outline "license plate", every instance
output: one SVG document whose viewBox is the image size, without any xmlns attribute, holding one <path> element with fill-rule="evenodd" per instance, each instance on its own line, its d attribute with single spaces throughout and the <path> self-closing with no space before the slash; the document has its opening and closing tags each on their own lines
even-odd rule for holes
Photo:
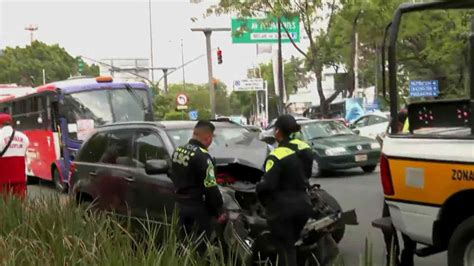
<svg viewBox="0 0 474 266">
<path fill-rule="evenodd" d="M 368 157 L 366 154 L 361 154 L 363 155 L 355 155 L 355 161 L 358 162 L 367 161 Z"/>
</svg>

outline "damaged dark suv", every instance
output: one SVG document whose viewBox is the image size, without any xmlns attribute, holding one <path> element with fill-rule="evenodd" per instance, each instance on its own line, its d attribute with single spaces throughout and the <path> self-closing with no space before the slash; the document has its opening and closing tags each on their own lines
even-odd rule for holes
<svg viewBox="0 0 474 266">
<path fill-rule="evenodd" d="M 136 217 L 146 217 L 156 220 L 165 220 L 165 213 L 171 214 L 175 208 L 174 187 L 168 176 L 170 168 L 170 157 L 175 148 L 187 142 L 191 137 L 195 122 L 187 121 L 167 121 L 163 122 L 133 122 L 108 125 L 97 129 L 84 143 L 71 169 L 70 181 L 72 185 L 70 192 L 79 200 L 93 201 L 99 209 Z M 229 211 L 230 220 L 224 231 L 224 237 L 230 246 L 240 242 L 239 247 L 250 253 L 271 251 L 268 241 L 264 208 L 258 202 L 255 191 L 255 186 L 263 175 L 262 167 L 271 147 L 258 139 L 258 135 L 239 125 L 228 122 L 215 122 L 216 129 L 213 143 L 208 150 L 216 161 L 216 178 L 223 196 L 225 208 Z M 341 209 L 336 200 L 316 185 L 310 191 L 319 217 L 326 217 L 317 223 L 308 222 L 299 245 L 302 249 L 309 250 L 314 247 L 322 229 L 331 234 L 337 243 L 342 239 L 345 226 L 343 222 Z M 231 241 L 237 237 L 242 241 Z M 316 217 L 310 221 L 317 221 Z"/>
</svg>

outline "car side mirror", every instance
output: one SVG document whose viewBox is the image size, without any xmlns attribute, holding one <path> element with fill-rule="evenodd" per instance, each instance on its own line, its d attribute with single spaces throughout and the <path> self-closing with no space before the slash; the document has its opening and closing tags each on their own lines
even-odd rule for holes
<svg viewBox="0 0 474 266">
<path fill-rule="evenodd" d="M 147 160 L 145 166 L 145 172 L 150 175 L 163 174 L 167 173 L 169 171 L 170 167 L 168 161 L 164 160 Z"/>
<path fill-rule="evenodd" d="M 360 135 L 360 130 L 358 129 L 353 129 L 352 132 L 357 135 Z"/>
</svg>

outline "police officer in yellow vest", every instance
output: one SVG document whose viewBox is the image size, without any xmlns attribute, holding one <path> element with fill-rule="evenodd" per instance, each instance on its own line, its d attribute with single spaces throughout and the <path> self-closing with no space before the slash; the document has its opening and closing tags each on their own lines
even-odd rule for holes
<svg viewBox="0 0 474 266">
<path fill-rule="evenodd" d="M 297 154 L 301 161 L 303 165 L 305 176 L 309 179 L 312 175 L 312 168 L 314 159 L 313 152 L 310 146 L 305 142 L 301 140 L 301 131 L 300 133 L 301 127 L 297 123 L 293 116 L 284 115 L 289 127 L 299 132 L 290 134 L 290 148 L 294 150 Z"/>
<path fill-rule="evenodd" d="M 295 126 L 296 122 L 293 117 L 280 116 L 275 125 L 275 138 L 279 145 L 268 157 L 265 163 L 265 173 L 261 181 L 257 186 L 257 195 L 259 199 L 266 208 L 267 218 L 267 222 L 279 255 L 279 265 L 288 265 L 292 266 L 297 264 L 295 243 L 298 239 L 302 229 L 310 216 L 312 208 L 311 202 L 306 190 L 308 186 L 308 180 L 305 168 L 297 153 L 293 150 L 295 144 L 290 144 L 290 135 L 299 131 L 299 127 Z"/>
</svg>

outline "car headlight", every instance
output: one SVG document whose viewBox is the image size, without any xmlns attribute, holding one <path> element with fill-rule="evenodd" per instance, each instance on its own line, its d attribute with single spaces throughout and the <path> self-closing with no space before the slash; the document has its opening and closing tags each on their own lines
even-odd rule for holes
<svg viewBox="0 0 474 266">
<path fill-rule="evenodd" d="M 371 143 L 370 147 L 372 148 L 370 149 L 380 149 L 380 144 L 378 142 L 375 142 Z"/>
<path fill-rule="evenodd" d="M 325 150 L 326 155 L 331 156 L 346 154 L 347 152 L 347 150 L 343 147 L 336 147 L 334 148 L 330 148 Z"/>
</svg>

